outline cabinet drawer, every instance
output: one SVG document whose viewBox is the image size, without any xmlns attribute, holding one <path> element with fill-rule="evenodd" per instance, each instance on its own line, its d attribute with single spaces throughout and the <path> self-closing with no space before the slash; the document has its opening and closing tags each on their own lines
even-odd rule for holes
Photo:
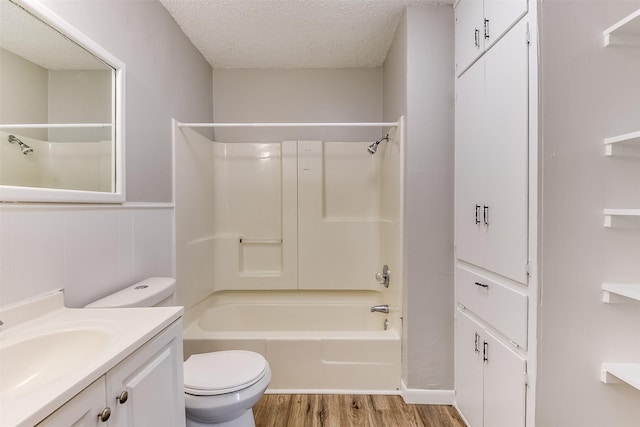
<svg viewBox="0 0 640 427">
<path fill-rule="evenodd" d="M 498 330 L 519 346 L 526 349 L 527 345 L 527 333 L 528 299 L 526 295 L 485 277 L 481 276 L 461 267 L 456 267 L 455 292 L 457 301 L 490 325 Z"/>
</svg>

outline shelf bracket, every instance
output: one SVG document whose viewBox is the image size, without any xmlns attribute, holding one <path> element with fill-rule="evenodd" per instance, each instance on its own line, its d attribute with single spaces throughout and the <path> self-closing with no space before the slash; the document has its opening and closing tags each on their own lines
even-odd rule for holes
<svg viewBox="0 0 640 427">
<path fill-rule="evenodd" d="M 631 303 L 640 301 L 640 284 L 621 284 L 603 283 L 602 288 L 603 293 L 602 296 L 602 301 L 605 303 Z"/>
<path fill-rule="evenodd" d="M 607 370 L 606 364 L 602 364 L 601 372 L 600 375 L 600 379 L 602 383 L 607 384 L 620 384 L 624 382 L 618 378 Z"/>
<path fill-rule="evenodd" d="M 640 390 L 640 363 L 607 363 L 601 363 L 600 380 L 606 384 L 616 384 L 625 383 L 632 387 Z"/>
<path fill-rule="evenodd" d="M 604 303 L 614 304 L 621 303 L 630 303 L 634 302 L 634 300 L 630 298 L 626 297 L 623 296 L 607 290 L 603 290 L 602 299 Z"/>
</svg>

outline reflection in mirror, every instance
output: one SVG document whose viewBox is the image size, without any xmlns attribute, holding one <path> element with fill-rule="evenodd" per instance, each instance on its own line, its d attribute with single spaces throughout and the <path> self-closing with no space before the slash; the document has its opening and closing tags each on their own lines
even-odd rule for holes
<svg viewBox="0 0 640 427">
<path fill-rule="evenodd" d="M 121 85 L 122 64 L 109 54 L 42 6 L 30 0 L 0 0 L 0 122 L 0 192 L 2 200 L 47 201 L 123 201 L 120 159 L 122 149 L 120 121 L 115 119 L 122 114 L 116 107 L 116 94 Z M 87 192 L 109 193 L 108 196 L 85 194 Z M 44 189 L 65 190 L 56 192 Z"/>
</svg>

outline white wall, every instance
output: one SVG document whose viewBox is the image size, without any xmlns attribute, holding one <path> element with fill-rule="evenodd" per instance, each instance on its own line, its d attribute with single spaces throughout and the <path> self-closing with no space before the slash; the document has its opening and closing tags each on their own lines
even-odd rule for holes
<svg viewBox="0 0 640 427">
<path fill-rule="evenodd" d="M 543 427 L 570 425 L 588 427 L 610 426 L 623 427 L 637 426 L 640 419 L 640 392 L 626 385 L 606 385 L 600 382 L 600 363 L 607 362 L 640 362 L 640 341 L 638 337 L 640 310 L 639 304 L 602 304 L 600 287 L 603 282 L 638 283 L 640 279 L 640 222 L 627 227 L 606 229 L 602 212 L 604 208 L 640 208 L 640 152 L 627 150 L 626 156 L 604 157 L 603 138 L 640 130 L 640 53 L 638 49 L 603 47 L 602 31 L 640 6 L 638 1 L 589 1 L 573 2 L 550 0 L 541 3 L 541 57 L 542 183 L 543 187 L 542 210 L 541 306 L 539 312 L 536 426 Z"/>
<path fill-rule="evenodd" d="M 65 288 L 65 305 L 72 307 L 80 307 L 126 285 L 150 276 L 173 276 L 172 232 L 173 208 L 128 208 L 117 206 L 107 208 L 97 207 L 12 205 L 0 207 L 0 306 L 15 302 L 61 288 Z"/>
<path fill-rule="evenodd" d="M 112 72 L 108 70 L 50 70 L 49 74 L 48 123 L 112 123 Z M 100 129 L 71 129 L 67 128 L 49 129 L 48 136 L 48 141 L 75 141 L 79 142 L 94 141 L 111 141 L 111 127 Z"/>
<path fill-rule="evenodd" d="M 407 240 L 407 280 L 410 289 L 408 318 L 410 327 L 409 357 L 412 362 L 409 368 L 408 386 L 432 389 L 453 389 L 453 304 L 444 303 L 453 301 L 453 182 L 454 103 L 453 11 L 450 6 L 433 7 L 409 8 L 407 12 L 408 39 L 407 96 L 408 109 L 407 120 L 407 208 L 406 217 L 408 233 Z M 418 344 L 412 349 L 411 342 Z"/>
<path fill-rule="evenodd" d="M 213 98 L 214 118 L 215 122 L 343 122 L 380 121 L 382 109 L 382 69 L 290 69 L 286 70 L 246 69 L 215 69 L 213 81 Z M 214 194 L 213 172 L 214 162 L 213 144 L 193 130 L 181 129 L 176 136 L 176 203 L 178 300 L 188 308 L 212 293 L 214 273 L 211 269 L 215 241 L 213 197 L 200 197 L 201 194 Z M 277 141 L 303 139 L 327 140 L 344 138 L 354 140 L 374 140 L 380 137 L 381 129 L 284 128 L 270 129 L 239 128 L 235 129 L 216 129 L 215 140 L 223 142 L 244 141 Z"/>
<path fill-rule="evenodd" d="M 406 189 L 405 220 L 406 233 L 404 343 L 403 380 L 407 388 L 449 390 L 453 388 L 453 141 L 453 11 L 451 6 L 429 6 L 425 7 L 409 7 L 397 31 L 395 40 L 385 63 L 384 120 L 404 113 L 407 118 Z"/>
<path fill-rule="evenodd" d="M 170 202 L 172 195 L 172 178 L 169 172 L 172 168 L 171 117 L 182 121 L 210 121 L 212 117 L 211 86 L 211 68 L 202 56 L 189 41 L 163 6 L 155 0 L 130 1 L 122 0 L 97 0 L 93 1 L 71 0 L 43 0 L 44 4 L 126 64 L 126 106 L 126 185 L 127 201 L 146 202 Z"/>
<path fill-rule="evenodd" d="M 120 206 L 47 205 L 43 206 L 13 204 L 0 206 L 0 306 L 61 287 L 66 288 L 67 305 L 77 306 L 147 277 L 159 275 L 174 275 L 173 208 L 161 203 L 148 203 Z M 108 1 L 45 0 L 45 5 L 109 51 L 126 64 L 126 118 L 127 202 L 171 202 L 172 198 L 172 149 L 171 116 L 186 121 L 210 121 L 212 116 L 211 83 L 211 68 L 184 35 L 165 9 L 156 1 Z"/>
<path fill-rule="evenodd" d="M 380 121 L 382 114 L 382 69 L 360 69 L 214 69 L 213 87 L 214 99 L 214 118 L 216 122 L 363 122 Z M 216 129 L 215 140 L 223 142 L 242 140 L 261 141 L 304 140 L 377 140 L 381 135 L 383 130 L 375 128 L 315 128 L 275 129 L 244 128 L 240 129 Z"/>
<path fill-rule="evenodd" d="M 48 98 L 48 77 L 47 70 L 5 49 L 0 48 L 0 63 L 2 67 L 0 78 L 0 123 L 46 123 L 48 118 L 47 106 Z M 26 129 L 19 132 L 24 135 L 39 139 L 46 139 L 47 129 Z M 4 146 L 8 141 L 0 141 Z M 13 150 L 18 150 L 17 146 L 12 146 Z"/>
</svg>

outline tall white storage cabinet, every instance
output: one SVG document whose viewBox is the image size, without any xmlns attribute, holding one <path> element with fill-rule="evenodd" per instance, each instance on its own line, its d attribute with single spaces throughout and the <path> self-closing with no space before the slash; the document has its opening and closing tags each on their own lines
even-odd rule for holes
<svg viewBox="0 0 640 427">
<path fill-rule="evenodd" d="M 529 297 L 529 179 L 530 25 L 526 0 L 495 1 L 461 0 L 455 5 L 456 21 L 455 217 L 456 272 L 455 279 L 456 318 L 455 323 L 455 375 L 456 405 L 471 427 L 517 427 L 526 425 Z"/>
</svg>

